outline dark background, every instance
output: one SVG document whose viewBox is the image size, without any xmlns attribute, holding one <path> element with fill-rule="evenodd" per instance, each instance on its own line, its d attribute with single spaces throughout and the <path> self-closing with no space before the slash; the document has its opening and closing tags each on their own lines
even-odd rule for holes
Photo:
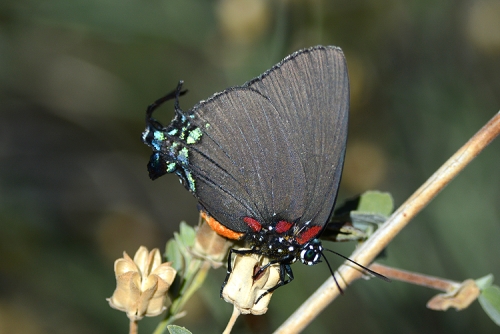
<svg viewBox="0 0 500 334">
<path fill-rule="evenodd" d="M 151 151 L 140 140 L 147 105 L 173 88 L 181 78 L 190 92 L 180 102 L 184 109 L 226 87 L 243 83 L 268 69 L 292 51 L 318 44 L 338 45 L 345 51 L 351 79 L 351 108 L 349 142 L 339 202 L 371 188 L 391 192 L 398 206 L 500 108 L 500 5 L 498 1 L 344 0 L 337 1 L 191 0 L 4 0 L 0 5 L 0 333 L 126 333 L 129 322 L 124 314 L 110 308 L 105 300 L 114 290 L 113 262 L 126 250 L 131 256 L 140 245 L 162 248 L 183 219 L 193 226 L 197 221 L 196 202 L 172 174 L 151 183 L 145 167 Z M 500 278 L 498 241 L 500 234 L 500 141 L 495 141 L 388 246 L 386 264 L 460 281 L 492 273 Z M 306 333 L 490 333 L 499 331 L 476 302 L 465 311 L 434 312 L 424 306 L 436 292 L 398 282 L 357 281 L 308 328 Z M 325 265 L 311 267 L 295 264 L 295 282 L 275 292 L 267 316 L 240 318 L 236 333 L 252 327 L 257 332 L 271 332 L 330 275 Z M 196 333 L 221 333 L 232 308 L 217 297 L 224 270 L 213 271 L 201 292 L 195 296 L 182 323 Z M 149 333 L 160 318 L 142 320 L 139 333 Z M 348 244 L 326 246 L 348 255 L 355 246 Z M 167 122 L 174 112 L 171 103 L 162 112 Z M 342 261 L 331 255 L 330 260 L 337 267 Z"/>
</svg>

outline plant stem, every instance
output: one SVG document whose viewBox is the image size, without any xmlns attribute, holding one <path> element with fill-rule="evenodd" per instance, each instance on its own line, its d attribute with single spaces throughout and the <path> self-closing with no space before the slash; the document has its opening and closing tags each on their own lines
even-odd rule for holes
<svg viewBox="0 0 500 334">
<path fill-rule="evenodd" d="M 240 314 L 240 312 L 236 306 L 235 308 L 234 306 L 232 315 L 223 333 L 224 334 L 230 334 L 235 323 Z"/>
<path fill-rule="evenodd" d="M 376 263 L 373 263 L 369 268 L 374 271 L 385 276 L 386 277 L 391 279 L 405 282 L 430 288 L 446 292 L 452 291 L 457 288 L 460 287 L 461 283 L 437 277 L 416 273 L 395 268 L 390 267 Z"/>
<path fill-rule="evenodd" d="M 405 202 L 394 212 L 391 216 L 369 239 L 353 252 L 350 258 L 362 265 L 367 266 L 409 222 L 415 216 L 462 170 L 500 133 L 500 111 L 449 159 Z M 318 290 L 277 329 L 275 333 L 297 333 L 301 331 L 328 305 L 340 294 L 332 277 L 330 277 Z M 338 282 L 345 291 L 346 286 L 362 275 L 361 271 L 349 265 L 342 265 L 337 273 L 343 278 Z"/>
<path fill-rule="evenodd" d="M 138 321 L 136 320 L 130 319 L 129 328 L 129 334 L 138 334 Z"/>
</svg>

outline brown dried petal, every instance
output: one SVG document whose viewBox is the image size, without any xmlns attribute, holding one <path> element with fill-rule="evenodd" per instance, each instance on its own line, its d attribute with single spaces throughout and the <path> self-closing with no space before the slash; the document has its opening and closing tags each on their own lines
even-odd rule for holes
<svg viewBox="0 0 500 334">
<path fill-rule="evenodd" d="M 229 249 L 234 246 L 234 242 L 218 234 L 210 227 L 206 221 L 206 214 L 200 214 L 200 223 L 196 231 L 196 236 L 194 245 L 192 249 L 193 254 L 209 261 L 214 269 L 223 265 L 223 261 L 227 255 Z"/>
<path fill-rule="evenodd" d="M 111 298 L 108 299 L 110 306 L 116 309 L 127 312 L 132 308 L 135 302 L 139 298 L 141 293 L 139 288 L 135 283 L 140 276 L 137 272 L 128 272 L 116 277 L 117 282 L 117 286 Z"/>
<path fill-rule="evenodd" d="M 150 253 L 146 247 L 142 246 L 137 250 L 137 251 L 134 256 L 134 261 L 138 267 L 139 270 L 142 276 L 146 278 L 149 273 L 149 268 L 151 255 L 156 249 L 152 250 L 151 253 Z"/>
<path fill-rule="evenodd" d="M 149 265 L 150 270 L 148 271 L 148 275 L 152 273 L 155 269 L 155 268 L 159 267 L 162 263 L 162 258 L 159 249 L 156 248 L 151 251 L 150 256 L 149 262 L 150 266 Z"/>
<path fill-rule="evenodd" d="M 171 266 L 171 262 L 167 262 L 162 264 L 158 266 L 152 271 L 151 275 L 158 275 L 161 279 L 163 282 L 167 284 L 167 289 L 169 288 L 175 278 L 176 274 L 176 270 L 172 267 Z"/>
<path fill-rule="evenodd" d="M 158 315 L 164 311 L 166 307 L 169 302 L 169 298 L 166 294 L 170 286 L 170 284 L 161 279 L 159 276 L 153 274 L 148 277 L 148 281 L 153 280 L 157 283 L 153 286 L 148 291 L 147 289 L 149 298 L 148 305 L 146 312 L 146 316 L 154 316 Z M 152 294 L 149 293 L 152 292 Z"/>
<path fill-rule="evenodd" d="M 116 260 L 114 264 L 115 276 L 117 277 L 125 273 L 133 271 L 138 273 L 139 269 L 132 259 L 130 258 L 126 252 L 124 252 L 124 257 Z"/>
<path fill-rule="evenodd" d="M 427 307 L 434 310 L 446 310 L 451 307 L 455 308 L 458 311 L 466 308 L 475 300 L 476 300 L 480 293 L 480 291 L 476 284 L 474 280 L 469 279 L 465 281 L 456 289 L 449 293 L 439 294 L 435 296 L 427 303 Z"/>
<path fill-rule="evenodd" d="M 141 290 L 141 295 L 138 301 L 137 310 L 137 316 L 140 316 L 141 318 L 146 315 L 149 316 L 147 312 L 149 304 L 156 290 L 158 281 L 158 277 L 155 275 L 151 275 L 143 282 L 143 286 Z M 151 312 L 155 315 L 160 314 L 164 309 L 162 304 L 158 313 L 156 313 L 158 307 L 156 307 L 154 311 Z M 160 300 L 163 301 L 163 298 Z"/>
</svg>

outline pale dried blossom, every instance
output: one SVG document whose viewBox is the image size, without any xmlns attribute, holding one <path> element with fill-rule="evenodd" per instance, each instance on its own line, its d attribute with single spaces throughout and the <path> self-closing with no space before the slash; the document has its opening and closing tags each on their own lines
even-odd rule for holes
<svg viewBox="0 0 500 334">
<path fill-rule="evenodd" d="M 451 290 L 446 293 L 435 295 L 427 304 L 427 308 L 435 310 L 440 310 L 444 311 L 451 307 L 455 308 L 458 312 L 459 311 L 466 308 L 474 301 L 478 298 L 481 292 L 475 281 L 471 279 L 469 279 L 459 284 L 456 288 Z"/>
<path fill-rule="evenodd" d="M 136 321 L 141 319 L 145 316 L 156 316 L 162 313 L 170 302 L 167 293 L 176 275 L 176 270 L 172 268 L 169 262 L 163 264 L 159 250 L 155 248 L 150 253 L 146 247 L 141 246 L 136 253 L 133 260 L 132 260 L 125 251 L 123 257 L 115 261 L 114 268 L 117 284 L 116 289 L 111 297 L 107 299 L 111 307 L 126 312 L 128 317 L 132 320 Z"/>
<path fill-rule="evenodd" d="M 218 268 L 224 264 L 224 261 L 230 248 L 234 245 L 235 242 L 220 235 L 210 227 L 206 220 L 213 219 L 203 212 L 200 212 L 200 223 L 196 230 L 196 235 L 194 244 L 191 250 L 193 254 L 210 262 L 213 268 Z"/>
<path fill-rule="evenodd" d="M 270 260 L 268 258 L 256 254 L 242 255 L 237 254 L 234 261 L 233 269 L 223 290 L 222 295 L 225 301 L 231 303 L 243 314 L 261 315 L 267 312 L 272 293 L 268 293 L 261 297 L 265 293 L 270 289 L 276 286 L 280 280 L 280 272 L 279 264 L 274 264 L 269 267 L 261 274 L 258 277 L 254 278 L 255 273 Z"/>
</svg>

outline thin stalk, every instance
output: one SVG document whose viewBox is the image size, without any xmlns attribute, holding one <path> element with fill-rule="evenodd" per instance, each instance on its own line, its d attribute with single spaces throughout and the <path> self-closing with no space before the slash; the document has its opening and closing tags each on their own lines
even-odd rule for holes
<svg viewBox="0 0 500 334">
<path fill-rule="evenodd" d="M 495 116 L 449 159 L 406 201 L 390 217 L 369 239 L 353 252 L 349 258 L 366 267 L 412 219 L 457 175 L 500 133 L 500 111 Z M 312 295 L 277 329 L 275 333 L 299 333 L 328 305 L 339 295 L 339 291 L 332 277 L 331 277 Z M 339 282 L 343 291 L 352 282 L 361 276 L 362 272 L 346 263 L 339 268 L 338 273 L 342 278 Z"/>
<path fill-rule="evenodd" d="M 461 283 L 462 282 L 458 282 L 442 278 L 422 274 L 403 270 L 391 267 L 376 263 L 373 263 L 369 268 L 374 271 L 388 278 L 412 284 L 426 287 L 445 292 L 449 292 L 460 287 Z"/>
</svg>

